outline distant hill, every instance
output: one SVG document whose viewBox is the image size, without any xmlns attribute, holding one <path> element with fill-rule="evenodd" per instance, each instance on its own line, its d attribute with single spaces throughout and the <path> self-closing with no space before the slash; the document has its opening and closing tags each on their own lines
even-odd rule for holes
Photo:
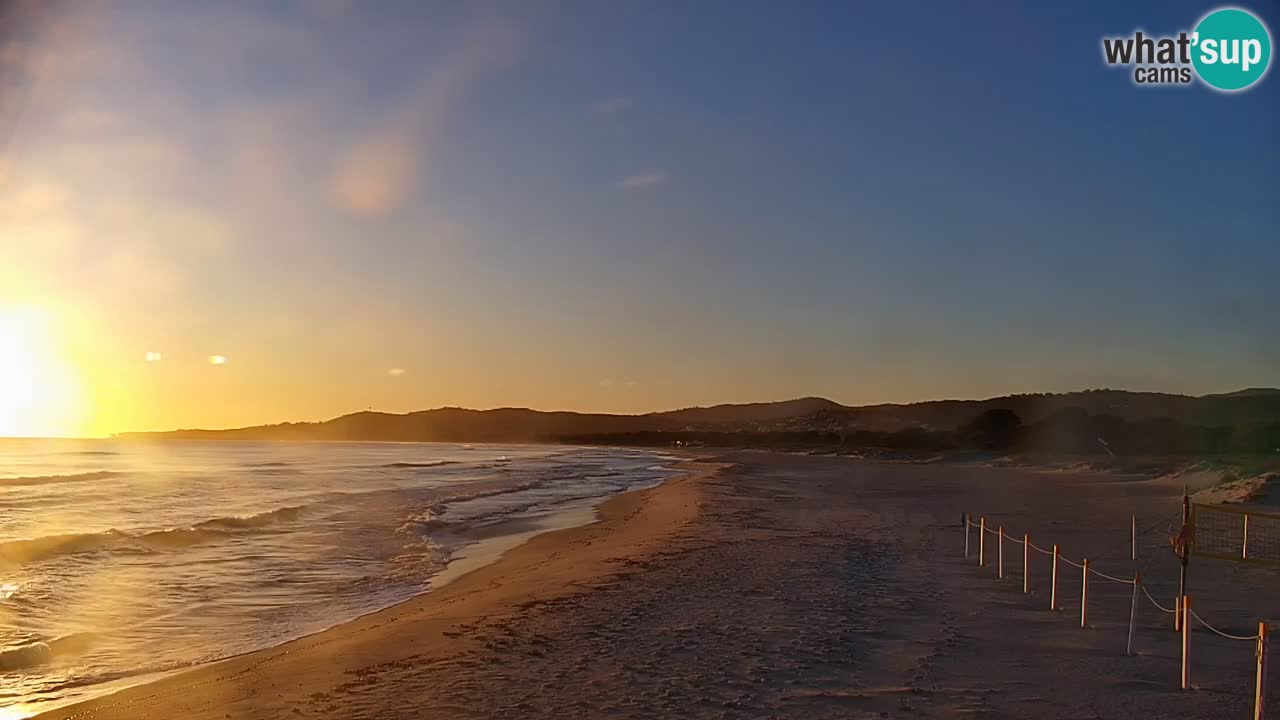
<svg viewBox="0 0 1280 720">
<path fill-rule="evenodd" d="M 697 407 L 638 415 L 538 411 L 518 408 L 475 410 L 449 407 L 401 414 L 360 412 L 317 423 L 287 423 L 226 430 L 181 430 L 158 433 L 122 433 L 119 438 L 133 439 L 442 441 L 446 442 L 559 442 L 640 433 L 851 433 L 860 432 L 893 433 L 917 429 L 933 432 L 952 432 L 989 410 L 1013 410 L 1026 425 L 1043 422 L 1069 411 L 1126 422 L 1167 421 L 1194 427 L 1238 426 L 1280 422 L 1280 389 L 1254 388 L 1231 393 L 1197 397 L 1162 393 L 1143 393 L 1109 389 L 1055 394 L 1021 394 L 981 400 L 951 400 L 852 407 L 814 397 L 786 401 Z"/>
<path fill-rule="evenodd" d="M 1280 420 L 1280 390 L 1255 388 L 1231 393 L 1197 397 L 1173 394 L 1136 392 L 1106 389 L 1056 394 L 1021 394 L 976 401 L 935 401 L 904 405 L 882 405 L 848 409 L 850 424 L 859 428 L 890 431 L 912 426 L 941 430 L 955 428 L 987 410 L 1001 408 L 1012 410 L 1028 423 L 1040 421 L 1057 412 L 1078 409 L 1093 415 L 1106 415 L 1129 421 L 1166 419 L 1189 425 L 1211 426 Z"/>
<path fill-rule="evenodd" d="M 1249 388 L 1229 393 L 1201 396 L 1204 398 L 1219 398 L 1242 397 L 1273 397 L 1280 396 L 1280 389 L 1270 388 Z"/>
</svg>

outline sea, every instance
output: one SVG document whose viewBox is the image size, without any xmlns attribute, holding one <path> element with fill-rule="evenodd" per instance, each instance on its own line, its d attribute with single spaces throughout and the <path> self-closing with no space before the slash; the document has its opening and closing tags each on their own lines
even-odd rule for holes
<svg viewBox="0 0 1280 720">
<path fill-rule="evenodd" d="M 289 641 L 409 599 L 537 533 L 593 521 L 595 506 L 612 494 L 654 485 L 673 474 L 674 457 L 659 452 L 582 447 L 390 443 L 140 442 L 107 440 L 0 440 L 0 720 L 18 718 L 110 692 L 186 668 Z"/>
</svg>

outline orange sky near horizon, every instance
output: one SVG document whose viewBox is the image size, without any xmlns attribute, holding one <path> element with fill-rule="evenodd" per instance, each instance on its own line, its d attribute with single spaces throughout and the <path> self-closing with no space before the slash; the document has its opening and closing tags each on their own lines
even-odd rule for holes
<svg viewBox="0 0 1280 720">
<path fill-rule="evenodd" d="M 788 393 L 783 386 L 755 397 L 743 397 L 737 390 L 758 368 L 729 368 L 711 383 L 704 377 L 654 378 L 645 374 L 596 377 L 581 364 L 542 352 L 528 352 L 515 361 L 498 346 L 472 350 L 465 356 L 434 359 L 430 349 L 396 354 L 396 360 L 379 363 L 358 353 L 324 352 L 300 338 L 295 351 L 280 343 L 261 348 L 244 341 L 182 347 L 112 338 L 94 331 L 108 322 L 80 312 L 46 306 L 0 307 L 0 437 L 25 436 L 98 437 L 118 432 L 191 428 L 221 428 L 289 421 L 315 421 L 366 408 L 397 413 L 448 405 L 481 408 L 514 406 L 550 410 L 632 413 L 671 409 L 696 404 L 782 399 L 821 391 Z M 509 381 L 485 382 L 485 378 L 504 378 Z"/>
</svg>

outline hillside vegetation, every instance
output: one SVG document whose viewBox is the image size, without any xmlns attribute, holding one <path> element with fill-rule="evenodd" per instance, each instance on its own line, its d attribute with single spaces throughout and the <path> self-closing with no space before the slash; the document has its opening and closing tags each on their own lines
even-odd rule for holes
<svg viewBox="0 0 1280 720">
<path fill-rule="evenodd" d="M 1088 455 L 1154 455 L 1275 454 L 1280 451 L 1280 389 L 1250 389 L 1232 393 L 1197 397 L 1170 394 L 1101 390 L 1056 394 L 1023 394 L 980 400 L 948 400 L 899 405 L 846 406 L 821 398 L 693 408 L 637 415 L 548 412 L 515 408 L 484 410 L 444 408 L 400 414 L 363 411 L 316 423 L 288 423 L 224 430 L 183 430 L 161 433 L 124 433 L 124 439 L 501 442 L 584 443 L 658 445 L 687 444 L 788 449 L 825 448 L 834 450 L 864 448 L 938 451 L 959 449 L 1046 452 Z"/>
</svg>

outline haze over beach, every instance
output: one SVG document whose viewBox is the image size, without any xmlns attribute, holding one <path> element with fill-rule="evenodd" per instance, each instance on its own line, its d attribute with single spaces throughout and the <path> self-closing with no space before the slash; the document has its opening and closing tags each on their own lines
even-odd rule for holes
<svg viewBox="0 0 1280 720">
<path fill-rule="evenodd" d="M 1280 86 L 1269 70 L 1278 9 L 1175 2 L 997 5 L 887 2 L 518 2 L 511 0 L 78 3 L 0 0 L 0 720 L 396 718 L 1219 718 L 1270 717 L 1280 692 L 1266 628 L 1280 633 L 1280 308 L 1273 275 L 1280 264 Z"/>
</svg>

